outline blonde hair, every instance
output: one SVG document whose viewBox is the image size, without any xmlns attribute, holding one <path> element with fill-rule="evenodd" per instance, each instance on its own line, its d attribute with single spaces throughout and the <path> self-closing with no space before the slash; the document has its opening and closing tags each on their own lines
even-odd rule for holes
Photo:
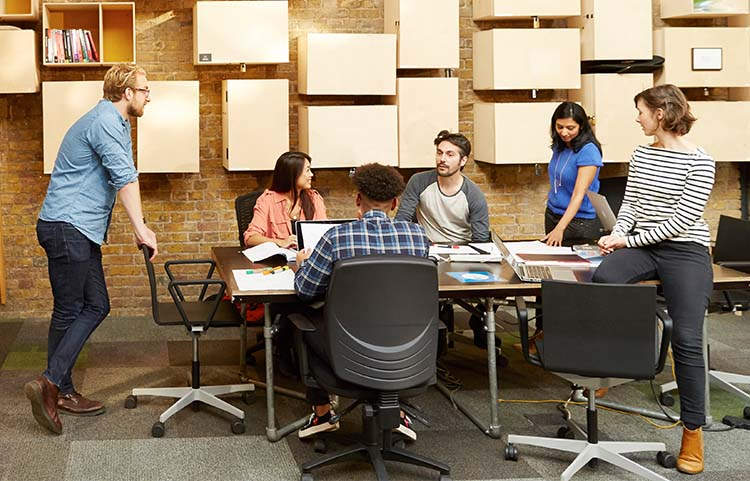
<svg viewBox="0 0 750 481">
<path fill-rule="evenodd" d="M 126 88 L 134 89 L 136 84 L 136 76 L 139 74 L 146 75 L 146 71 L 142 68 L 134 64 L 128 64 L 122 63 L 112 66 L 105 75 L 103 86 L 103 97 L 113 102 L 117 102 L 121 99 Z"/>
<path fill-rule="evenodd" d="M 684 135 L 689 132 L 693 124 L 697 119 L 692 114 L 687 99 L 681 90 L 675 86 L 670 84 L 666 84 L 650 88 L 641 92 L 634 97 L 635 106 L 641 99 L 650 110 L 662 109 L 664 113 L 664 117 L 661 123 L 661 128 L 666 131 L 679 135 Z"/>
</svg>

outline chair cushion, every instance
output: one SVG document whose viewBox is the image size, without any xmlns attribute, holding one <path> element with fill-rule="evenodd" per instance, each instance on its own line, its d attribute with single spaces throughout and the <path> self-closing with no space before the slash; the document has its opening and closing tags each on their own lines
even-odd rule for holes
<svg viewBox="0 0 750 481">
<path fill-rule="evenodd" d="M 241 316 L 231 302 L 225 301 L 221 301 L 214 317 L 208 326 L 211 327 L 230 327 L 242 325 L 243 321 Z M 207 302 L 187 302 L 183 303 L 183 307 L 191 325 L 203 325 L 205 329 L 213 304 L 212 300 Z M 158 324 L 165 325 L 184 325 L 182 318 L 175 304 L 158 302 L 158 306 L 159 320 Z"/>
</svg>

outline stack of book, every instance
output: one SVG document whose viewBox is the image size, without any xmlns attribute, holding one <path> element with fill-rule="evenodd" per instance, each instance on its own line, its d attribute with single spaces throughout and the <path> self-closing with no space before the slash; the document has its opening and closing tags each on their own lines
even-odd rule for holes
<svg viewBox="0 0 750 481">
<path fill-rule="evenodd" d="M 47 63 L 75 63 L 100 62 L 99 55 L 90 30 L 76 29 L 45 29 L 46 47 L 46 52 L 45 59 Z"/>
</svg>

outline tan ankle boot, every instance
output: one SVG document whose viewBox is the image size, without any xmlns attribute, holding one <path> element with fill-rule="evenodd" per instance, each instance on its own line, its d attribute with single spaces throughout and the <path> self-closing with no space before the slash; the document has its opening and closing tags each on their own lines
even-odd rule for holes
<svg viewBox="0 0 750 481">
<path fill-rule="evenodd" d="M 676 467 L 678 471 L 688 474 L 697 474 L 703 472 L 704 468 L 704 445 L 703 441 L 702 428 L 699 427 L 694 430 L 690 430 L 684 426 L 683 432 L 681 448 Z"/>
</svg>

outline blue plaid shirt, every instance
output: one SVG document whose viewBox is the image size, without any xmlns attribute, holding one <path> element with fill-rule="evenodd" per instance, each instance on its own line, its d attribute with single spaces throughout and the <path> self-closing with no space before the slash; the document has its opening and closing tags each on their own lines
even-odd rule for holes
<svg viewBox="0 0 750 481">
<path fill-rule="evenodd" d="M 327 231 L 315 247 L 311 255 L 295 273 L 295 289 L 299 298 L 307 302 L 323 297 L 326 293 L 335 262 L 342 259 L 371 254 L 404 254 L 422 257 L 428 257 L 429 241 L 422 227 L 415 223 L 404 221 L 395 221 L 389 218 L 385 212 L 378 210 L 370 210 L 364 214 L 361 220 L 339 225 Z"/>
</svg>

